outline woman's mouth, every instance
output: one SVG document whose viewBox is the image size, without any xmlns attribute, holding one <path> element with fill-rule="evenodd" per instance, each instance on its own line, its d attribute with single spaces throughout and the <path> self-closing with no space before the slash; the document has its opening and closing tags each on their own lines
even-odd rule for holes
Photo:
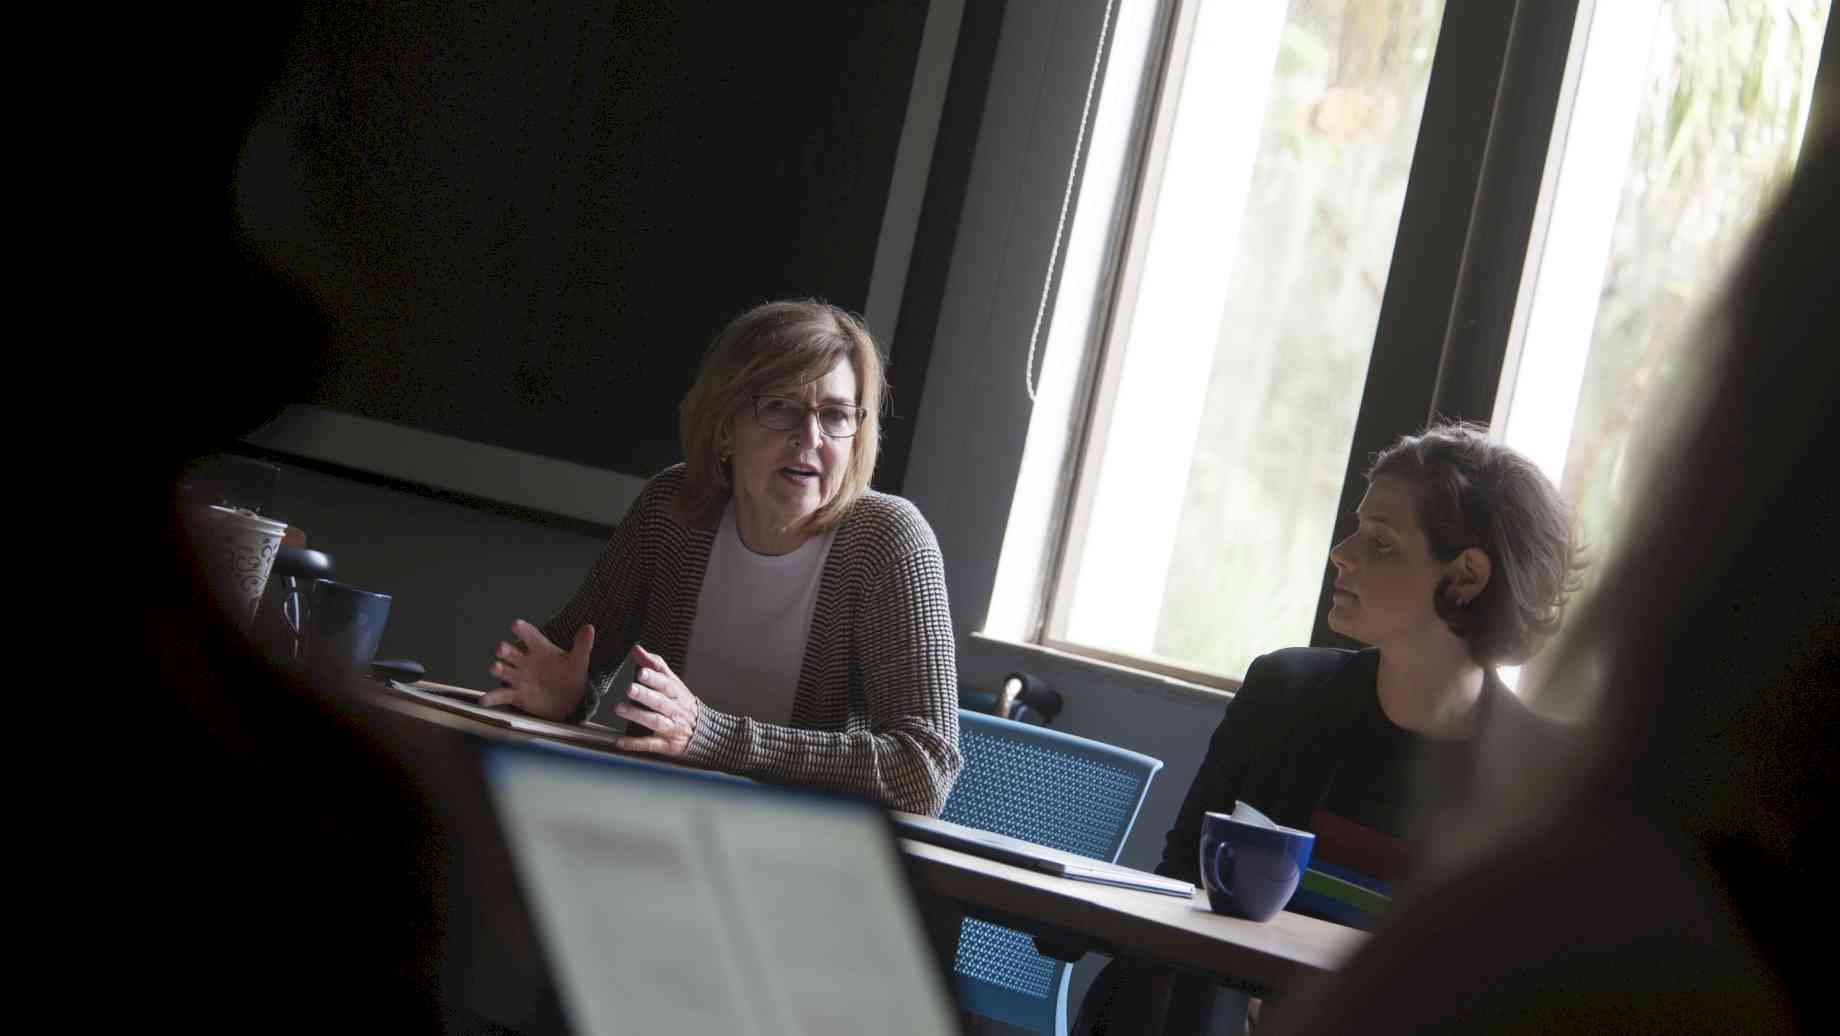
<svg viewBox="0 0 1840 1036">
<path fill-rule="evenodd" d="M 815 484 L 819 476 L 817 469 L 812 467 L 795 465 L 779 468 L 778 473 L 781 477 L 801 486 Z"/>
</svg>

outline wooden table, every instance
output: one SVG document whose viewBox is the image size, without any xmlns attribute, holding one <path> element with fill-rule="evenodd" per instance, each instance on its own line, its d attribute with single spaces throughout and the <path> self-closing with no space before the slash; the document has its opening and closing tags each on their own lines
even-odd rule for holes
<svg viewBox="0 0 1840 1036">
<path fill-rule="evenodd" d="M 977 917 L 1033 934 L 1077 953 L 1089 951 L 1137 959 L 1209 975 L 1223 983 L 1260 996 L 1274 996 L 1308 978 L 1333 970 L 1359 946 L 1366 933 L 1284 911 L 1264 924 L 1213 914 L 1200 891 L 1188 899 L 1064 878 L 909 839 L 900 839 L 900 847 L 923 896 L 935 902 L 929 922 L 949 964 L 960 916 Z M 510 741 L 536 741 L 542 738 L 379 690 L 375 698 L 379 707 L 480 736 Z M 609 754 L 673 769 L 688 768 L 648 755 L 608 750 Z"/>
<path fill-rule="evenodd" d="M 924 892 L 959 905 L 965 913 L 1042 937 L 1078 953 L 1089 951 L 1147 961 L 1203 974 L 1255 995 L 1272 996 L 1338 966 L 1366 937 L 1358 930 L 1286 912 L 1263 924 L 1214 914 L 1202 892 L 1184 898 L 1064 878 L 909 839 L 901 839 L 902 850 Z"/>
</svg>

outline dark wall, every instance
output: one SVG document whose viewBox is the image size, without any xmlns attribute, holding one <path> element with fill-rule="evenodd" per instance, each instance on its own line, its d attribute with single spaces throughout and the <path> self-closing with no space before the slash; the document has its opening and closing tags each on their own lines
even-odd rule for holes
<svg viewBox="0 0 1840 1036">
<path fill-rule="evenodd" d="M 251 136 L 239 174 L 239 214 L 261 253 L 303 280 L 335 320 L 335 347 L 311 402 L 433 432 L 644 476 L 676 459 L 675 409 L 710 334 L 738 310 L 767 298 L 811 294 L 862 310 L 926 14 L 925 0 L 839 0 L 791 5 L 712 0 L 608 3 L 418 1 L 386 5 L 320 4 L 305 16 L 276 102 Z"/>
<path fill-rule="evenodd" d="M 391 609 L 377 658 L 410 658 L 424 664 L 429 679 L 471 687 L 493 686 L 488 670 L 496 644 L 508 634 L 513 618 L 541 623 L 561 609 L 606 544 L 604 538 L 521 520 L 517 517 L 282 464 L 270 514 L 304 531 L 310 546 L 331 556 L 338 581 L 392 595 Z"/>
</svg>

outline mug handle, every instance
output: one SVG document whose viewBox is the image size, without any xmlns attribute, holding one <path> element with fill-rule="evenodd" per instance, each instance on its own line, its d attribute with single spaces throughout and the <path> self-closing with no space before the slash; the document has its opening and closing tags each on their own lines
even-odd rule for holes
<svg viewBox="0 0 1840 1036">
<path fill-rule="evenodd" d="M 305 658 L 307 647 L 306 642 L 310 628 L 310 601 L 312 588 L 317 579 L 309 581 L 305 587 L 301 587 L 295 577 L 289 576 L 289 597 L 293 606 L 293 612 L 291 625 L 293 636 L 293 657 L 296 662 L 301 661 Z M 284 604 L 284 618 L 287 611 Z"/>
<path fill-rule="evenodd" d="M 1218 842 L 1209 862 L 1213 884 L 1221 889 L 1226 896 L 1230 897 L 1234 895 L 1232 888 L 1222 877 L 1221 864 L 1221 858 L 1223 851 L 1227 855 L 1228 863 L 1232 861 L 1233 851 L 1232 846 L 1228 841 L 1223 840 Z"/>
<path fill-rule="evenodd" d="M 281 611 L 283 620 L 292 635 L 298 637 L 302 628 L 300 613 L 301 607 L 301 598 L 297 578 L 289 574 L 286 578 L 286 588 L 282 596 Z"/>
</svg>

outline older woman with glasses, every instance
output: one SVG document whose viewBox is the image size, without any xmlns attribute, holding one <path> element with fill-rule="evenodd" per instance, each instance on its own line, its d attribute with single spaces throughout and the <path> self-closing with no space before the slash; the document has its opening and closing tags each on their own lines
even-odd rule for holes
<svg viewBox="0 0 1840 1036">
<path fill-rule="evenodd" d="M 679 411 L 684 460 L 651 479 L 570 601 L 542 627 L 518 619 L 489 669 L 504 685 L 482 699 L 548 718 L 585 719 L 613 696 L 612 712 L 630 723 L 620 747 L 757 778 L 859 794 L 899 809 L 937 815 L 960 768 L 955 650 L 940 551 L 930 528 L 912 503 L 868 489 L 877 458 L 884 365 L 866 328 L 849 313 L 816 301 L 766 303 L 739 316 L 716 336 Z M 612 686 L 629 645 L 637 676 L 631 684 Z"/>
</svg>

